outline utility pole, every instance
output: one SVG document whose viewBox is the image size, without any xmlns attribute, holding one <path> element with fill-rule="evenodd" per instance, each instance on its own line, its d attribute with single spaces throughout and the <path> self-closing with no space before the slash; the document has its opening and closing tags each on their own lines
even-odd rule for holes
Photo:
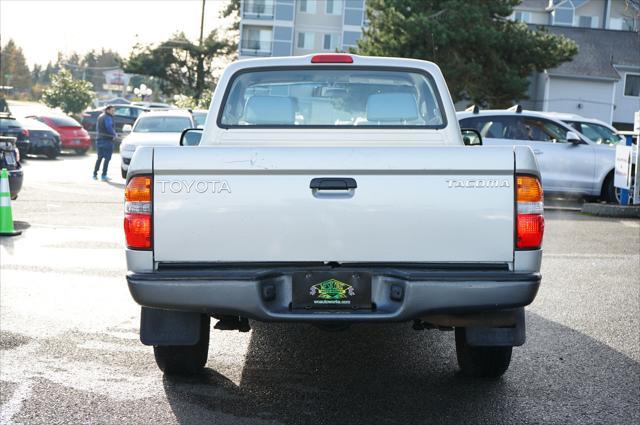
<svg viewBox="0 0 640 425">
<path fill-rule="evenodd" d="M 203 38 L 204 22 L 205 6 L 206 0 L 202 0 L 201 22 L 200 25 L 200 32 L 199 45 L 201 49 L 203 45 Z"/>
<path fill-rule="evenodd" d="M 204 18 L 205 6 L 206 0 L 202 0 L 201 22 L 200 27 L 200 35 L 197 62 L 196 89 L 195 99 L 198 103 L 201 97 L 204 88 L 204 59 L 203 44 L 204 22 Z"/>
</svg>

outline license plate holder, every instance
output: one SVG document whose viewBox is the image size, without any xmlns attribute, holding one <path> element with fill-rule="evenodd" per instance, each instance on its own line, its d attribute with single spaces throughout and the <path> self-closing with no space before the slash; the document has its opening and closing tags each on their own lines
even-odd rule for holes
<svg viewBox="0 0 640 425">
<path fill-rule="evenodd" d="M 310 310 L 316 309 L 329 310 L 358 310 L 363 309 L 367 310 L 372 308 L 371 291 L 371 285 L 372 277 L 370 273 L 342 271 L 338 272 L 316 271 L 314 272 L 295 272 L 292 277 L 292 308 Z"/>
</svg>

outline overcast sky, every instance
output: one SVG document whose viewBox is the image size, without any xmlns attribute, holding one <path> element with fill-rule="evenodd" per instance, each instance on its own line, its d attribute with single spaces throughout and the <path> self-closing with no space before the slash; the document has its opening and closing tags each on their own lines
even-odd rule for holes
<svg viewBox="0 0 640 425">
<path fill-rule="evenodd" d="M 126 57 L 136 42 L 150 43 L 163 41 L 176 31 L 184 31 L 190 39 L 196 40 L 199 35 L 201 0 L 0 0 L 0 38 L 3 46 L 11 37 L 22 48 L 30 68 L 35 63 L 44 65 L 49 61 L 55 61 L 58 50 L 67 53 L 74 51 L 83 53 L 93 49 L 112 49 Z M 226 4 L 227 0 L 206 0 L 205 15 L 205 35 L 212 30 L 225 24 L 222 20 L 218 18 L 220 9 Z"/>
</svg>

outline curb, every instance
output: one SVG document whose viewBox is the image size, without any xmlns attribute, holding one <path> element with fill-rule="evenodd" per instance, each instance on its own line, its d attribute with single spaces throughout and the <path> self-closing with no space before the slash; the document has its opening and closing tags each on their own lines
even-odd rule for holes
<svg viewBox="0 0 640 425">
<path fill-rule="evenodd" d="M 604 217 L 629 218 L 640 218 L 640 205 L 626 206 L 612 204 L 594 203 L 585 203 L 582 208 L 581 212 L 587 214 Z"/>
</svg>

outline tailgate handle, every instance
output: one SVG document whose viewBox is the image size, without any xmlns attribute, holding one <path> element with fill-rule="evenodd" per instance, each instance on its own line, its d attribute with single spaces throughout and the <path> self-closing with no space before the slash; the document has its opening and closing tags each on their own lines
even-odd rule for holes
<svg viewBox="0 0 640 425">
<path fill-rule="evenodd" d="M 313 178 L 310 183 L 310 189 L 321 190 L 348 190 L 357 188 L 357 183 L 355 179 L 351 178 Z"/>
</svg>

